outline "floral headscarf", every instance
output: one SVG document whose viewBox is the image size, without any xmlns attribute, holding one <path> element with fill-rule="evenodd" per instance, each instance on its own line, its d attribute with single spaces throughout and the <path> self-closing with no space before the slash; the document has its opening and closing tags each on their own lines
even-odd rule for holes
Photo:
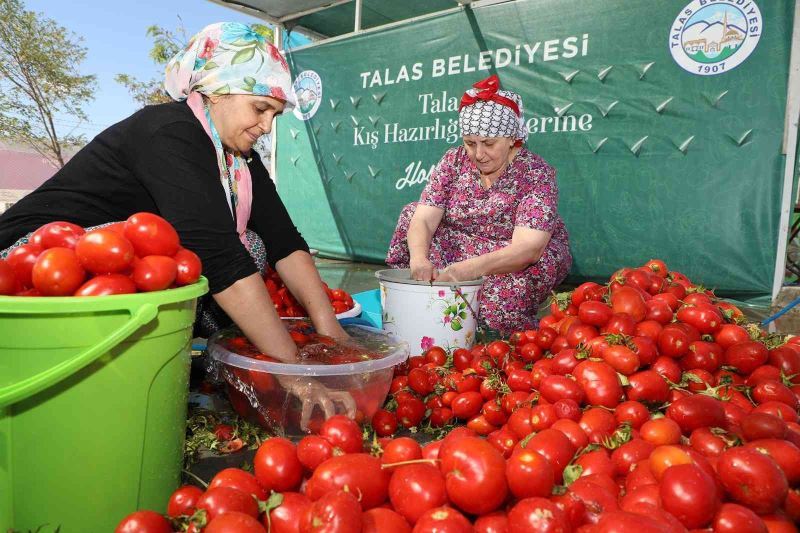
<svg viewBox="0 0 800 533">
<path fill-rule="evenodd" d="M 499 89 L 500 84 L 499 79 L 495 74 L 476 83 L 462 97 L 459 110 L 459 123 L 462 135 L 477 135 L 485 137 L 510 137 L 516 140 L 515 144 L 520 146 L 527 140 L 528 130 L 524 118 L 522 99 L 520 95 L 514 92 Z"/>
<path fill-rule="evenodd" d="M 170 60 L 166 68 L 165 88 L 174 100 L 185 100 L 193 90 L 206 95 L 241 94 L 270 96 L 285 102 L 289 111 L 297 104 L 287 63 L 277 48 L 267 41 L 267 28 L 258 24 L 250 25 L 239 23 L 218 23 L 207 26 L 192 38 L 187 47 Z"/>
<path fill-rule="evenodd" d="M 284 101 L 286 109 L 291 109 L 297 104 L 287 63 L 277 48 L 267 41 L 266 35 L 268 31 L 264 26 L 238 23 L 216 23 L 206 27 L 192 38 L 186 47 L 174 56 L 166 66 L 165 88 L 172 98 L 179 101 L 185 100 L 215 146 L 221 181 L 228 195 L 228 202 L 241 241 L 247 246 L 245 235 L 251 211 L 252 197 L 252 182 L 247 162 L 243 154 L 225 149 L 210 116 L 206 102 L 201 95 L 245 95 L 268 96 Z"/>
</svg>

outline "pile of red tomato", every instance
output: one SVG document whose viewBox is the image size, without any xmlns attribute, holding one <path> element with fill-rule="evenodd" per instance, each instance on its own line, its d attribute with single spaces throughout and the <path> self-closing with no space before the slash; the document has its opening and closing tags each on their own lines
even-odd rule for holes
<svg viewBox="0 0 800 533">
<path fill-rule="evenodd" d="M 285 285 L 279 274 L 273 269 L 268 266 L 264 277 L 265 284 L 277 312 L 280 317 L 300 318 L 309 316 L 304 307 L 297 301 L 289 290 Z M 323 282 L 327 295 L 336 314 L 344 313 L 354 308 L 354 301 L 351 295 L 342 289 L 330 289 L 328 285 Z"/>
<path fill-rule="evenodd" d="M 33 296 L 96 296 L 156 291 L 195 283 L 201 275 L 201 261 L 193 252 L 181 247 L 178 235 L 170 223 L 155 214 L 143 212 L 133 215 L 124 222 L 119 222 L 87 232 L 79 226 L 68 222 L 53 222 L 43 225 L 32 234 L 28 242 L 12 250 L 5 260 L 0 259 L 0 295 Z"/>
<path fill-rule="evenodd" d="M 232 470 L 222 471 L 207 490 L 181 487 L 169 503 L 171 521 L 152 513 L 164 529 L 123 529 L 117 531 L 167 531 L 205 527 L 204 533 L 271 532 L 441 532 L 531 532 L 624 533 L 705 531 L 719 533 L 796 532 L 800 511 L 800 337 L 772 336 L 745 322 L 739 310 L 655 260 L 640 268 L 620 270 L 605 287 L 590 282 L 558 297 L 537 330 L 517 332 L 509 339 L 450 353 L 436 346 L 397 369 L 388 403 L 371 420 L 376 439 L 363 443 L 358 424 L 339 415 L 324 422 L 318 435 L 305 436 L 297 445 L 280 438 L 268 439 L 257 452 L 254 475 Z M 415 434 L 444 431 L 447 436 L 423 445 L 409 436 L 393 437 L 400 426 Z"/>
</svg>

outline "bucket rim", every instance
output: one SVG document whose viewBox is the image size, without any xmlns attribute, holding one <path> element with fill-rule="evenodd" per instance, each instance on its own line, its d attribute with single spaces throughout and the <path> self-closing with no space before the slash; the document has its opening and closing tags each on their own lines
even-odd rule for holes
<svg viewBox="0 0 800 533">
<path fill-rule="evenodd" d="M 473 280 L 445 282 L 430 282 L 410 279 L 410 268 L 403 268 L 401 269 L 387 269 L 376 271 L 375 276 L 380 282 L 385 282 L 412 285 L 440 287 L 464 287 L 481 286 L 484 281 L 483 277 Z"/>
<path fill-rule="evenodd" d="M 195 283 L 181 287 L 159 291 L 117 295 L 95 296 L 89 297 L 63 296 L 38 296 L 34 297 L 14 296 L 0 296 L 0 314 L 11 312 L 15 314 L 26 313 L 70 313 L 108 311 L 136 308 L 146 303 L 160 306 L 195 299 L 208 292 L 208 280 L 202 275 Z"/>
</svg>

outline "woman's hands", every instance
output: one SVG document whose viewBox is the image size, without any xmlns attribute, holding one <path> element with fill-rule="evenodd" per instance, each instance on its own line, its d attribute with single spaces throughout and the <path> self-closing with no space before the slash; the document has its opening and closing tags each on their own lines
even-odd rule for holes
<svg viewBox="0 0 800 533">
<path fill-rule="evenodd" d="M 465 281 L 474 280 L 480 278 L 482 274 L 477 267 L 476 262 L 472 260 L 464 260 L 450 265 L 439 273 L 436 281 L 442 282 L 451 281 Z"/>
<path fill-rule="evenodd" d="M 315 406 L 319 405 L 327 419 L 336 414 L 335 404 L 340 403 L 344 409 L 346 416 L 353 419 L 356 413 L 356 403 L 350 394 L 345 391 L 332 391 L 313 378 L 302 376 L 293 376 L 285 375 L 276 377 L 281 386 L 290 394 L 298 398 L 301 402 L 301 409 L 300 428 L 304 431 L 308 431 L 311 418 Z"/>
<path fill-rule="evenodd" d="M 420 257 L 412 256 L 410 262 L 411 275 L 412 279 L 420 281 L 433 281 L 437 279 L 438 271 L 430 260 L 424 256 Z"/>
</svg>

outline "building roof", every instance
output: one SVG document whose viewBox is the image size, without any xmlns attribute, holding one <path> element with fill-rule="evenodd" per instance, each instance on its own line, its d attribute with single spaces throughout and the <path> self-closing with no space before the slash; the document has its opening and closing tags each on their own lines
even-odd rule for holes
<svg viewBox="0 0 800 533">
<path fill-rule="evenodd" d="M 34 190 L 52 176 L 59 169 L 31 148 L 18 145 L 0 143 L 0 189 Z"/>
</svg>

